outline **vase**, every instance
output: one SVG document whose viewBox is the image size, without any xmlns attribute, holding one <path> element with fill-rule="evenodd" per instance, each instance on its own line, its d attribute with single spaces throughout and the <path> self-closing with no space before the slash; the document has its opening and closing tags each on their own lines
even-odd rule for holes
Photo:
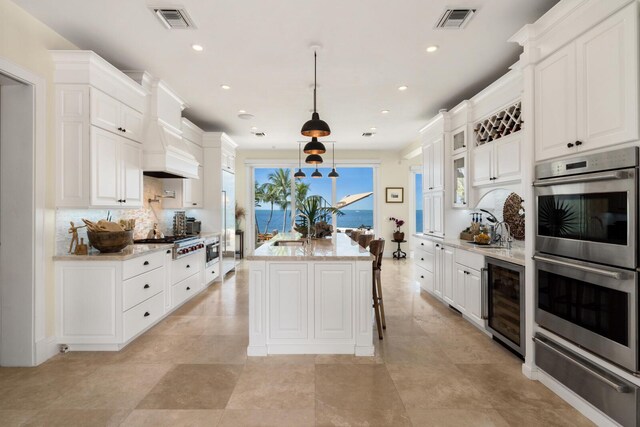
<svg viewBox="0 0 640 427">
<path fill-rule="evenodd" d="M 393 240 L 400 241 L 404 240 L 404 232 L 394 232 L 393 235 Z"/>
</svg>

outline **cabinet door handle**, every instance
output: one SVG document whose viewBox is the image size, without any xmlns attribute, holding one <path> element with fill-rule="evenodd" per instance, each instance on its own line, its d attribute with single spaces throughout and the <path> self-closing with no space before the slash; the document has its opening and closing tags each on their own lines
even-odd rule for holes
<svg viewBox="0 0 640 427">
<path fill-rule="evenodd" d="M 580 146 L 584 143 L 581 141 L 577 140 L 575 143 L 576 146 Z"/>
<path fill-rule="evenodd" d="M 149 264 L 149 261 L 144 261 L 143 265 L 146 266 L 150 265 Z"/>
<path fill-rule="evenodd" d="M 197 203 L 192 203 L 193 206 L 197 206 Z"/>
<path fill-rule="evenodd" d="M 421 243 L 421 246 L 424 246 L 424 243 Z"/>
<path fill-rule="evenodd" d="M 574 147 L 574 144 L 572 143 L 567 143 L 567 147 L 570 148 Z"/>
<path fill-rule="evenodd" d="M 186 287 L 187 292 L 188 291 L 192 289 L 190 287 Z"/>
<path fill-rule="evenodd" d="M 124 128 L 122 128 L 122 132 L 125 133 L 128 131 Z"/>
<path fill-rule="evenodd" d="M 171 254 L 171 250 L 167 250 L 166 253 L 167 254 Z"/>
<path fill-rule="evenodd" d="M 149 284 L 145 284 L 143 288 L 143 289 L 147 289 L 151 287 L 150 286 Z"/>
<path fill-rule="evenodd" d="M 151 314 L 149 312 L 145 312 L 144 315 L 144 317 L 147 317 Z"/>
<path fill-rule="evenodd" d="M 122 131 L 122 128 L 120 127 L 117 128 L 118 131 Z"/>
<path fill-rule="evenodd" d="M 125 203 L 126 203 L 126 199 L 123 199 L 122 202 Z"/>
<path fill-rule="evenodd" d="M 190 268 L 190 265 L 186 265 L 186 268 Z"/>
</svg>

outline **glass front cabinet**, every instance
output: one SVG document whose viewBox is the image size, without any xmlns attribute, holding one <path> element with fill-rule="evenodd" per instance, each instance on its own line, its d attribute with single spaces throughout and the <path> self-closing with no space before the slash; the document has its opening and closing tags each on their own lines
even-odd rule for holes
<svg viewBox="0 0 640 427">
<path fill-rule="evenodd" d="M 452 199 L 452 206 L 455 208 L 467 208 L 469 200 L 468 190 L 469 174 L 467 147 L 467 135 L 466 126 L 457 129 L 451 133 L 451 151 L 452 155 L 451 159 L 452 165 L 451 183 Z"/>
</svg>

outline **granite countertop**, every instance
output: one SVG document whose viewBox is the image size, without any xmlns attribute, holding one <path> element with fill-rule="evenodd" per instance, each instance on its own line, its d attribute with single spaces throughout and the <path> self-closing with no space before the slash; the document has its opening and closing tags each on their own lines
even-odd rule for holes
<svg viewBox="0 0 640 427">
<path fill-rule="evenodd" d="M 141 256 L 154 252 L 171 249 L 173 248 L 173 244 L 134 244 L 128 246 L 120 252 L 114 253 L 102 253 L 92 248 L 87 255 L 60 254 L 53 257 L 53 261 L 122 261 L 135 258 Z"/>
<path fill-rule="evenodd" d="M 247 256 L 246 259 L 250 261 L 345 261 L 370 261 L 374 259 L 373 255 L 353 241 L 348 236 L 343 233 L 337 233 L 333 235 L 331 239 L 322 239 L 312 240 L 310 245 L 296 246 L 272 246 L 277 240 L 297 240 L 302 238 L 299 233 L 279 233 L 260 247 Z"/>
<path fill-rule="evenodd" d="M 471 244 L 456 238 L 445 238 L 445 239 L 418 234 L 414 234 L 415 237 L 431 240 L 442 244 L 475 253 L 523 266 L 525 266 L 525 247 L 523 241 L 513 241 L 511 250 L 500 248 L 489 248 Z"/>
</svg>

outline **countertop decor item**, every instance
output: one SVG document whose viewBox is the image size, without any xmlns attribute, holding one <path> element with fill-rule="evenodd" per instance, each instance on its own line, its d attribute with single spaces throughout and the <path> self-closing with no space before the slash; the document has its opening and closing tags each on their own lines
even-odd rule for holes
<svg viewBox="0 0 640 427">
<path fill-rule="evenodd" d="M 147 239 L 160 239 L 164 238 L 164 234 L 158 229 L 158 224 L 154 223 L 153 229 L 149 231 L 147 235 Z"/>
<path fill-rule="evenodd" d="M 386 203 L 403 203 L 404 201 L 404 188 L 402 187 L 386 187 Z"/>
<path fill-rule="evenodd" d="M 70 244 L 68 253 L 77 253 L 78 246 L 79 242 L 78 237 L 78 229 L 86 227 L 86 225 L 84 226 L 75 226 L 75 223 L 71 221 L 70 224 L 70 228 L 68 229 L 68 233 L 72 235 L 72 239 Z M 75 245 L 75 251 L 74 248 L 74 243 Z"/>
<path fill-rule="evenodd" d="M 509 224 L 512 235 L 513 238 L 517 240 L 525 240 L 525 214 L 523 204 L 524 200 L 516 193 L 511 193 L 507 198 L 504 204 L 503 211 L 503 220 Z"/>
<path fill-rule="evenodd" d="M 111 253 L 120 252 L 129 245 L 133 243 L 133 230 L 123 231 L 94 231 L 88 230 L 87 235 L 91 246 L 103 253 Z"/>
<path fill-rule="evenodd" d="M 316 104 L 317 78 L 317 52 L 314 51 L 314 87 L 313 91 L 314 107 L 311 120 L 307 121 L 303 126 L 301 130 L 302 135 L 310 137 L 322 137 L 330 135 L 331 131 L 329 125 L 325 121 L 321 120 L 317 111 Z"/>
</svg>

